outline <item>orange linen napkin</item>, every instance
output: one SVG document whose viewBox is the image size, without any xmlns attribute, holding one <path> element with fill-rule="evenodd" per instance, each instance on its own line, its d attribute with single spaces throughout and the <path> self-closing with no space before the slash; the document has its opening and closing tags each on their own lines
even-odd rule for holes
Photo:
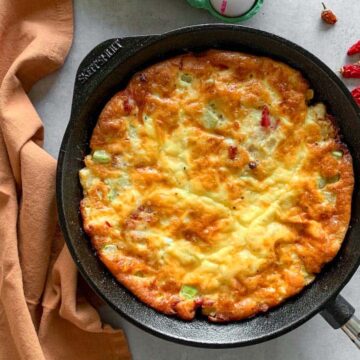
<svg viewBox="0 0 360 360">
<path fill-rule="evenodd" d="M 89 290 L 78 278 L 76 269 L 58 229 L 55 199 L 55 175 L 56 161 L 42 149 L 43 129 L 41 121 L 26 93 L 37 80 L 54 71 L 63 63 L 72 41 L 72 0 L 0 0 L 0 288 L 0 359 L 53 360 L 62 359 L 71 360 L 130 359 L 124 337 L 120 331 L 113 330 L 108 326 L 103 326 L 95 309 L 89 302 Z"/>
</svg>

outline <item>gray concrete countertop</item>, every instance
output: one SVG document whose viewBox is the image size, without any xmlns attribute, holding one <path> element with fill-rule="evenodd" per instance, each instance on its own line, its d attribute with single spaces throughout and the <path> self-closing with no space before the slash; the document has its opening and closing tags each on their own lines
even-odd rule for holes
<svg viewBox="0 0 360 360">
<path fill-rule="evenodd" d="M 205 11 L 193 9 L 183 0 L 75 0 L 75 34 L 74 43 L 64 67 L 58 72 L 46 78 L 34 86 L 31 92 L 31 97 L 45 125 L 45 148 L 56 158 L 62 138 L 69 119 L 75 73 L 83 57 L 96 45 L 105 39 L 138 34 L 162 33 L 178 27 L 195 24 L 218 22 Z M 222 350 L 200 349 L 170 343 L 148 334 L 130 324 L 105 306 L 101 311 L 104 318 L 115 326 L 122 326 L 127 334 L 134 360 L 184 360 L 188 359 L 205 360 L 262 360 L 270 358 L 278 360 L 347 360 L 360 358 L 360 353 L 341 331 L 332 330 L 320 316 L 316 316 L 301 327 L 279 338 L 258 345 L 236 349 Z M 284 37 L 302 46 L 317 56 L 336 72 L 346 60 L 346 48 L 360 38 L 360 2 L 356 0 L 348 1 L 327 0 L 327 5 L 335 11 L 339 19 L 335 27 L 330 27 L 320 22 L 321 0 L 294 1 L 282 0 L 268 0 L 258 14 L 244 25 L 268 31 Z M 358 271 L 342 293 L 360 313 L 360 271 Z M 350 81 L 346 83 L 350 87 L 355 85 L 356 81 Z"/>
</svg>

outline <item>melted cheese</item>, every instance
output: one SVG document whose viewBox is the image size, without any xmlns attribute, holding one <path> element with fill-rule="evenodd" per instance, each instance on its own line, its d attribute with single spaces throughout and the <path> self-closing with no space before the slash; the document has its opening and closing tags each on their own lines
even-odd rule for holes
<svg viewBox="0 0 360 360">
<path fill-rule="evenodd" d="M 85 229 L 102 260 L 118 279 L 141 299 L 160 311 L 189 319 L 193 317 L 195 308 L 200 306 L 211 321 L 238 320 L 266 310 L 298 292 L 311 281 L 324 264 L 333 258 L 341 245 L 349 220 L 353 177 L 350 153 L 339 142 L 336 131 L 323 104 L 308 105 L 309 87 L 301 74 L 285 65 L 270 59 L 229 52 L 211 51 L 200 56 L 183 55 L 156 65 L 134 76 L 127 88 L 114 96 L 103 110 L 91 140 L 92 153 L 85 157 L 85 168 L 79 172 L 84 195 L 81 206 Z M 195 299 L 181 297 L 183 285 L 196 294 Z M 269 110 L 270 126 L 263 125 L 264 108 Z M 99 162 L 93 152 L 97 150 L 106 155 Z M 335 150 L 342 152 L 337 157 L 332 155 Z"/>
</svg>

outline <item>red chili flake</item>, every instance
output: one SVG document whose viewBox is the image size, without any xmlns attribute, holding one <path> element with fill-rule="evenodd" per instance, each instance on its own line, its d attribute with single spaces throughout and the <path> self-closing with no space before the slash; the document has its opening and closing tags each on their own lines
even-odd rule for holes
<svg viewBox="0 0 360 360">
<path fill-rule="evenodd" d="M 108 227 L 112 227 L 112 225 L 107 221 L 105 221 L 105 223 Z"/>
<path fill-rule="evenodd" d="M 271 125 L 270 116 L 269 108 L 266 105 L 263 107 L 261 121 L 261 126 L 267 128 Z"/>
<path fill-rule="evenodd" d="M 353 89 L 351 93 L 355 100 L 358 105 L 360 106 L 360 86 L 358 87 L 354 89 Z"/>
<path fill-rule="evenodd" d="M 348 64 L 343 66 L 340 71 L 341 71 L 342 76 L 345 78 L 360 78 L 360 64 L 358 63 L 354 64 Z"/>
<path fill-rule="evenodd" d="M 130 114 L 133 108 L 133 105 L 130 97 L 126 97 L 123 102 L 124 111 L 128 114 Z"/>
<path fill-rule="evenodd" d="M 352 55 L 360 53 L 360 40 L 358 41 L 349 48 L 347 52 L 347 55 L 351 56 Z"/>
<path fill-rule="evenodd" d="M 337 17 L 336 16 L 332 10 L 327 9 L 324 3 L 322 3 L 324 9 L 321 14 L 321 19 L 325 22 L 330 25 L 334 25 L 337 21 Z"/>
<path fill-rule="evenodd" d="M 236 146 L 229 146 L 228 149 L 228 155 L 229 159 L 234 160 L 236 157 L 238 150 Z"/>
</svg>

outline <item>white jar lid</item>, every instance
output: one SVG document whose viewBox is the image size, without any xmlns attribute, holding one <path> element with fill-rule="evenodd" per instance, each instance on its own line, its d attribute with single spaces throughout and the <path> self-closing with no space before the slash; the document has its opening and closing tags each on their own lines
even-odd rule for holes
<svg viewBox="0 0 360 360">
<path fill-rule="evenodd" d="M 249 11 L 254 5 L 256 1 L 254 0 L 210 0 L 211 5 L 213 6 L 215 10 L 221 14 L 221 15 L 229 17 L 237 17 L 242 15 Z"/>
</svg>

